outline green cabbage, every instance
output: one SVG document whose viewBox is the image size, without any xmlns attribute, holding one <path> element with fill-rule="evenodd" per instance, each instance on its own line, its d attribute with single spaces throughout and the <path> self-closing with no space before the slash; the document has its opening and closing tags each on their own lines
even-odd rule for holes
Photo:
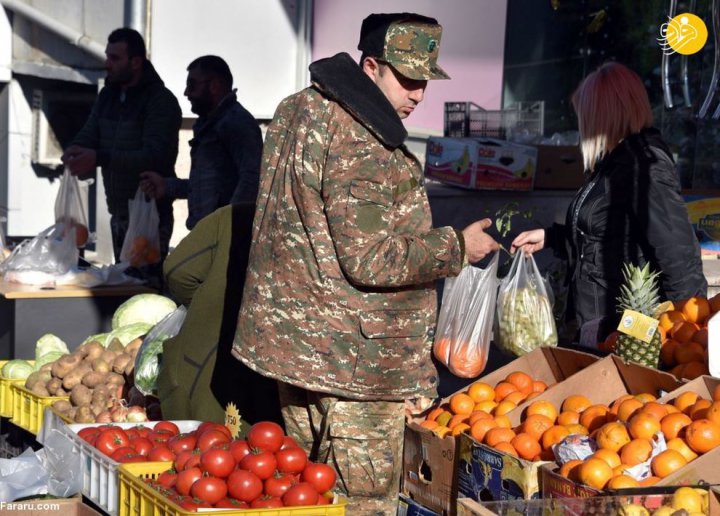
<svg viewBox="0 0 720 516">
<path fill-rule="evenodd" d="M 69 353 L 69 350 L 65 342 L 53 334 L 45 334 L 36 342 L 35 355 L 36 360 L 37 360 L 44 355 L 51 352 L 56 352 Z"/>
<path fill-rule="evenodd" d="M 138 337 L 145 335 L 154 325 L 143 322 L 138 322 L 119 327 L 108 334 L 104 343 L 106 347 L 115 337 L 125 346 Z"/>
<path fill-rule="evenodd" d="M 25 380 L 34 370 L 33 365 L 28 362 L 29 361 L 16 359 L 7 362 L 0 371 L 0 376 L 7 379 Z"/>
<path fill-rule="evenodd" d="M 169 298 L 156 294 L 140 294 L 130 298 L 119 306 L 113 315 L 112 324 L 112 329 L 115 330 L 123 326 L 142 322 L 153 326 L 177 308 L 176 304 Z"/>
<path fill-rule="evenodd" d="M 88 337 L 83 341 L 81 345 L 83 345 L 93 341 L 97 341 L 99 343 L 105 348 L 109 342 L 108 338 L 109 333 L 102 333 L 98 334 L 92 335 Z"/>
<path fill-rule="evenodd" d="M 35 370 L 39 370 L 43 365 L 54 362 L 67 354 L 59 351 L 53 351 L 43 355 L 35 361 Z"/>
</svg>

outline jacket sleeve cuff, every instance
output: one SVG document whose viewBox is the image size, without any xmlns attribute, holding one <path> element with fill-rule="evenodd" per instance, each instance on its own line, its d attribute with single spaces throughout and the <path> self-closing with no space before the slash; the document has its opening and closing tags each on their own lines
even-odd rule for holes
<svg viewBox="0 0 720 516">
<path fill-rule="evenodd" d="M 463 269 L 469 262 L 465 250 L 465 245 L 464 236 L 461 230 L 454 229 L 459 244 L 460 250 L 460 256 Z"/>
<path fill-rule="evenodd" d="M 108 165 L 110 161 L 110 151 L 104 150 L 96 150 L 96 166 L 101 167 Z"/>
</svg>

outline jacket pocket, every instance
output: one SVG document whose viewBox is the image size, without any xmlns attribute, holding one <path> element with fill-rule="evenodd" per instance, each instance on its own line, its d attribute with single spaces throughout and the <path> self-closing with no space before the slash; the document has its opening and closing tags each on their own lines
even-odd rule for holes
<svg viewBox="0 0 720 516">
<path fill-rule="evenodd" d="M 367 338 L 372 339 L 389 338 L 418 337 L 426 334 L 429 327 L 427 319 L 422 311 L 406 310 L 376 310 L 362 313 L 360 316 L 360 325 L 361 333 Z"/>
<path fill-rule="evenodd" d="M 350 193 L 352 197 L 359 200 L 366 201 L 379 205 L 387 207 L 391 207 L 393 203 L 393 196 L 392 191 L 384 187 L 380 184 L 368 181 L 353 180 L 350 186 Z"/>
</svg>

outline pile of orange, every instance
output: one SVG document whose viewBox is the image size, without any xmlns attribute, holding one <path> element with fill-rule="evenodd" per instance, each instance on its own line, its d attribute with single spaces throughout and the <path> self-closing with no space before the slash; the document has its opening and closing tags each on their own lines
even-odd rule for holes
<svg viewBox="0 0 720 516">
<path fill-rule="evenodd" d="M 720 310 L 720 294 L 709 299 L 699 296 L 695 296 L 685 300 L 669 304 L 668 310 L 660 315 L 658 329 L 662 337 L 661 360 L 661 367 L 680 378 L 693 379 L 708 373 L 708 334 L 707 323 L 710 317 Z M 604 342 L 599 345 L 600 349 L 607 352 L 613 352 L 618 332 L 612 332 Z"/>
<path fill-rule="evenodd" d="M 720 445 L 720 386 L 713 394 L 712 400 L 704 399 L 692 392 L 682 393 L 666 404 L 657 402 L 651 394 L 628 395 L 618 398 L 604 411 L 598 408 L 598 413 L 605 412 L 591 421 L 584 410 L 580 416 L 581 424 L 590 423 L 590 434 L 596 441 L 598 449 L 591 457 L 583 461 L 571 461 L 560 467 L 559 474 L 597 489 L 616 489 L 651 485 L 672 474 L 700 455 Z M 656 433 L 663 433 L 668 449 L 652 457 L 651 464 L 652 476 L 639 482 L 626 473 L 626 469 L 650 459 L 652 451 L 652 439 Z"/>
<path fill-rule="evenodd" d="M 466 391 L 454 394 L 447 402 L 431 410 L 420 426 L 429 429 L 442 438 L 448 435 L 457 436 L 465 432 L 476 438 L 485 435 L 485 431 L 494 426 L 508 428 L 512 425 L 506 414 L 522 403 L 537 396 L 548 388 L 543 381 L 534 379 L 529 375 L 521 371 L 513 371 L 494 386 L 481 381 L 471 384 Z"/>
</svg>

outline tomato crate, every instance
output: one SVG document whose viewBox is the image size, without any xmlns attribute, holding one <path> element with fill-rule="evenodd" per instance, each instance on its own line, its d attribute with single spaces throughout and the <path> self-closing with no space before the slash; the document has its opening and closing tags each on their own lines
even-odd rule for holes
<svg viewBox="0 0 720 516">
<path fill-rule="evenodd" d="M 38 396 L 28 389 L 21 385 L 13 384 L 11 387 L 13 399 L 13 410 L 11 418 L 11 422 L 35 435 L 37 435 L 42 426 L 44 414 L 44 409 L 51 406 L 55 401 L 62 400 L 69 400 L 69 396 Z"/>
<path fill-rule="evenodd" d="M 185 510 L 149 486 L 145 484 L 143 480 L 148 478 L 157 479 L 161 473 L 171 468 L 171 463 L 161 462 L 122 463 L 119 470 L 120 479 L 119 504 L 119 516 L 153 516 L 157 515 L 178 516 L 190 516 L 198 513 Z M 213 515 L 262 516 L 344 516 L 346 501 L 337 499 L 332 505 L 306 506 L 264 509 L 248 509 L 234 510 L 208 509 Z"/>
<path fill-rule="evenodd" d="M 119 484 L 118 469 L 120 463 L 112 459 L 78 436 L 78 432 L 83 429 L 102 426 L 106 423 L 96 423 L 92 424 L 76 424 L 64 425 L 56 429 L 69 437 L 73 444 L 75 451 L 80 454 L 83 471 L 83 481 L 82 494 L 108 514 L 116 515 L 118 510 L 118 488 Z M 173 421 L 178 427 L 181 433 L 186 433 L 194 430 L 202 423 L 199 421 Z M 143 425 L 152 428 L 157 422 L 150 421 L 138 423 L 130 422 L 112 424 L 123 429 L 128 429 Z M 171 465 L 170 461 L 156 464 L 163 464 L 167 470 Z"/>
<path fill-rule="evenodd" d="M 13 392 L 11 388 L 12 385 L 24 385 L 25 380 L 8 379 L 0 375 L 0 417 L 5 417 L 10 418 L 13 414 Z M 7 364 L 10 360 L 0 360 L 0 369 Z M 31 364 L 34 364 L 34 361 L 27 361 Z"/>
</svg>

